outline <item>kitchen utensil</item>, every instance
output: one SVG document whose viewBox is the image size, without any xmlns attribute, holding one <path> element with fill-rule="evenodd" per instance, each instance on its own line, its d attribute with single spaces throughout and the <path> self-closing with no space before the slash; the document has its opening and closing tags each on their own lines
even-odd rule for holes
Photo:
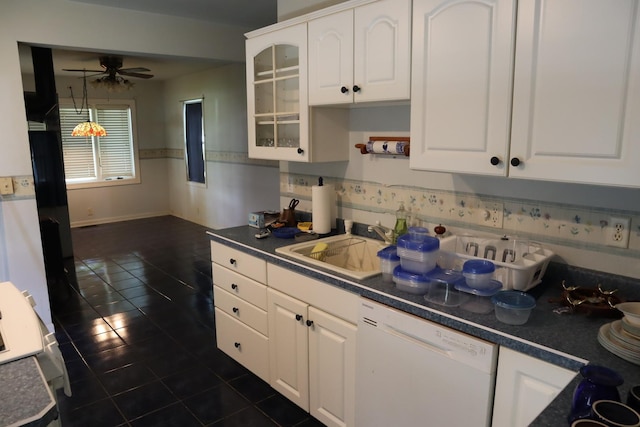
<svg viewBox="0 0 640 427">
<path fill-rule="evenodd" d="M 288 208 L 293 211 L 299 204 L 299 200 L 294 198 L 290 201 Z"/>
<path fill-rule="evenodd" d="M 289 208 L 284 208 L 281 215 L 279 219 L 279 222 L 283 223 L 288 227 L 295 227 L 296 225 L 295 212 L 293 209 Z"/>
<path fill-rule="evenodd" d="M 295 227 L 280 227 L 282 228 L 273 229 L 271 233 L 272 233 L 273 236 L 280 238 L 289 239 L 294 238 L 295 235 L 302 232 L 297 228 Z"/>
</svg>

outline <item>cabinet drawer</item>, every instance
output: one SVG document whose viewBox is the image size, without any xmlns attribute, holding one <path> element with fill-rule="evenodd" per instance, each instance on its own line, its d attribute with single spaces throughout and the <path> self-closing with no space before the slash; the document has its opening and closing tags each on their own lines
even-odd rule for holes
<svg viewBox="0 0 640 427">
<path fill-rule="evenodd" d="M 266 286 L 237 273 L 213 263 L 212 268 L 212 273 L 213 281 L 215 285 L 236 296 L 264 310 L 268 309 L 267 308 Z"/>
<path fill-rule="evenodd" d="M 268 338 L 233 318 L 216 307 L 215 311 L 216 321 L 216 331 L 218 348 L 237 361 L 262 379 L 267 382 L 269 381 L 269 357 Z"/>
<path fill-rule="evenodd" d="M 218 286 L 214 286 L 214 298 L 215 306 L 229 315 L 256 330 L 264 335 L 268 335 L 268 327 L 267 312 L 229 293 Z"/>
<path fill-rule="evenodd" d="M 262 283 L 266 283 L 266 261 L 260 259 L 216 242 L 212 241 L 211 245 L 212 261 L 220 265 L 244 275 Z"/>
</svg>

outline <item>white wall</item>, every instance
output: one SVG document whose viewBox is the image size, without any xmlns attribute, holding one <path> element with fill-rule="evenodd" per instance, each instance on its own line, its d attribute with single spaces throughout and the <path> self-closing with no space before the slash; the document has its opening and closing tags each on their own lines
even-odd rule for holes
<svg viewBox="0 0 640 427">
<path fill-rule="evenodd" d="M 244 57 L 244 33 L 250 29 L 208 24 L 204 22 L 61 0 L 1 0 L 0 5 L 0 56 L 3 62 L 0 71 L 0 126 L 3 130 L 3 137 L 0 141 L 0 176 L 23 176 L 32 174 L 17 41 L 38 45 L 162 55 L 243 61 Z M 0 261 L 0 280 L 11 280 L 19 289 L 28 289 L 34 296 L 39 314 L 50 328 L 51 322 L 35 199 L 23 201 L 3 201 L 1 210 L 4 233 L 0 238 L 4 260 Z"/>
<path fill-rule="evenodd" d="M 194 74 L 167 82 L 164 93 L 165 103 L 167 148 L 183 151 L 184 143 L 182 120 L 182 101 L 204 97 L 203 109 L 205 120 L 205 131 L 207 158 L 206 186 L 187 183 L 184 157 L 168 159 L 168 178 L 170 185 L 170 210 L 172 214 L 215 229 L 246 224 L 249 212 L 265 209 L 278 209 L 279 193 L 279 168 L 255 165 L 246 158 L 247 146 L 247 128 L 245 68 L 242 62 Z"/>
</svg>

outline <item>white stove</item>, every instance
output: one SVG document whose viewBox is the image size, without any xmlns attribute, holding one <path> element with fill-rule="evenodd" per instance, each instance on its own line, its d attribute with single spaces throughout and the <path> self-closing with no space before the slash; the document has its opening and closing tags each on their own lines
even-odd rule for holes
<svg viewBox="0 0 640 427">
<path fill-rule="evenodd" d="M 11 282 L 0 282 L 0 363 L 4 363 L 43 352 L 44 348 L 43 341 L 43 332 L 40 319 L 33 308 L 35 304 L 33 298 L 26 292 L 20 292 Z"/>
</svg>

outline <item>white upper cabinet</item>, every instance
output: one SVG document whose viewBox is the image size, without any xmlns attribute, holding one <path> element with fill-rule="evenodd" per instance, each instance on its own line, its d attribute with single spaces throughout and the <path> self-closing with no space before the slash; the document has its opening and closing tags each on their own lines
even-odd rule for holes
<svg viewBox="0 0 640 427">
<path fill-rule="evenodd" d="M 382 0 L 312 20 L 308 24 L 309 82 L 309 105 L 323 105 L 378 101 L 407 100 L 410 96 L 411 9 L 411 0 Z"/>
<path fill-rule="evenodd" d="M 513 58 L 513 34 L 515 22 L 515 9 L 513 0 L 464 1 L 454 0 L 413 0 L 413 41 L 411 104 L 411 168 L 440 171 L 505 175 L 506 169 L 503 163 L 495 166 L 490 162 L 493 156 L 502 161 L 508 153 L 511 97 L 511 74 Z"/>
<path fill-rule="evenodd" d="M 307 97 L 307 24 L 303 23 L 269 32 L 246 40 L 247 105 L 248 117 L 248 153 L 251 158 L 305 162 L 343 161 L 348 159 L 348 116 L 343 112 L 334 109 L 310 110 Z"/>
<path fill-rule="evenodd" d="M 640 187 L 640 143 L 640 26 L 640 0 L 570 0 L 546 2 L 539 0 L 519 0 L 517 10 L 513 0 L 497 0 L 484 2 L 441 0 L 414 0 L 412 77 L 411 167 L 417 169 L 497 175 L 532 179 Z"/>
<path fill-rule="evenodd" d="M 518 12 L 511 148 L 510 158 L 519 158 L 520 166 L 510 168 L 509 175 L 515 177 L 626 186 L 640 186 L 640 7 L 639 0 L 585 0 L 543 1 L 523 0 L 518 2 Z"/>
</svg>

